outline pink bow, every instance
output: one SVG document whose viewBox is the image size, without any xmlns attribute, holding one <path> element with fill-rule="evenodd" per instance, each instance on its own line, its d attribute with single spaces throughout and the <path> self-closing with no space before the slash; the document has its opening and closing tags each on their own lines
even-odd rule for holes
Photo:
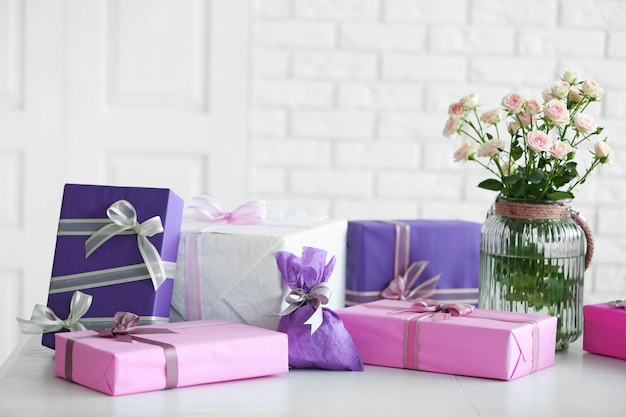
<svg viewBox="0 0 626 417">
<path fill-rule="evenodd" d="M 457 303 L 452 303 L 448 304 L 439 302 L 431 299 L 417 299 L 412 301 L 411 306 L 406 311 L 410 311 L 418 313 L 424 313 L 431 312 L 448 314 L 452 316 L 468 315 L 474 310 L 474 306 L 469 304 Z"/>
<path fill-rule="evenodd" d="M 132 340 L 132 334 L 156 334 L 173 333 L 171 330 L 163 328 L 146 328 L 136 327 L 140 319 L 140 317 L 133 313 L 125 312 L 117 312 L 114 316 L 114 323 L 115 327 L 102 330 L 98 333 L 98 336 L 103 337 L 114 337 L 119 341 L 130 343 Z"/>
<path fill-rule="evenodd" d="M 263 223 L 267 215 L 266 203 L 261 200 L 255 200 L 249 201 L 241 205 L 231 212 L 227 212 L 220 201 L 208 194 L 201 194 L 192 198 L 188 207 L 186 216 L 188 219 L 205 223 L 219 223 L 248 224 L 250 225 Z"/>
<path fill-rule="evenodd" d="M 411 288 L 417 281 L 428 264 L 428 261 L 419 261 L 411 264 L 403 275 L 398 275 L 391 280 L 387 287 L 381 292 L 382 298 L 407 301 L 422 298 L 426 298 L 433 294 L 441 274 L 439 274 L 421 283 L 411 290 Z"/>
<path fill-rule="evenodd" d="M 435 300 L 423 298 L 413 300 L 408 308 L 400 308 L 388 313 L 391 315 L 401 313 L 413 313 L 424 314 L 424 318 L 431 317 L 433 322 L 439 321 L 443 317 L 444 320 L 448 320 L 452 316 L 459 316 L 468 315 L 473 312 L 474 306 L 469 304 L 457 303 L 441 303 Z"/>
</svg>

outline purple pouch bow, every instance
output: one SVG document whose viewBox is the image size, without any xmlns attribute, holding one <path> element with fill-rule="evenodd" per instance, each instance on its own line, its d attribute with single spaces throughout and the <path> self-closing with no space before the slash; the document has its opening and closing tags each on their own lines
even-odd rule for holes
<svg viewBox="0 0 626 417">
<path fill-rule="evenodd" d="M 278 331 L 288 334 L 289 365 L 295 368 L 317 368 L 321 369 L 363 371 L 363 364 L 350 335 L 345 328 L 341 319 L 331 310 L 323 306 L 330 297 L 330 289 L 326 284 L 333 270 L 336 260 L 333 256 L 326 265 L 327 251 L 310 247 L 304 247 L 301 258 L 289 252 L 282 251 L 275 254 L 276 260 L 284 281 L 291 289 L 285 300 L 289 304 L 281 313 Z"/>
</svg>

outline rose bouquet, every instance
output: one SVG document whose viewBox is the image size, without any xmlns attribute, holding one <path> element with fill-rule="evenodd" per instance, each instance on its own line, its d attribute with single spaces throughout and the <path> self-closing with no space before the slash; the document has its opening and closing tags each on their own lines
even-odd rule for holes
<svg viewBox="0 0 626 417">
<path fill-rule="evenodd" d="M 481 247 L 479 304 L 481 308 L 553 315 L 557 317 L 557 348 L 564 349 L 581 334 L 584 269 L 589 265 L 593 248 L 590 230 L 580 216 L 568 206 L 576 187 L 585 182 L 591 172 L 600 165 L 610 163 L 614 155 L 605 138 L 596 138 L 604 131 L 587 112 L 589 105 L 601 99 L 604 91 L 595 80 L 580 80 L 577 71 L 566 71 L 561 78 L 542 93 L 542 99 L 525 99 L 518 93 L 507 94 L 501 101 L 501 107 L 478 113 L 479 97 L 476 93 L 468 95 L 448 107 L 449 116 L 443 131 L 444 136 L 459 136 L 465 140 L 453 155 L 456 162 L 473 161 L 487 169 L 493 175 L 477 185 L 482 188 L 500 192 L 481 230 Z M 577 153 L 586 144 L 590 161 Z M 586 167 L 579 173 L 579 163 Z"/>
<path fill-rule="evenodd" d="M 497 191 L 504 197 L 528 200 L 553 200 L 574 198 L 574 188 L 585 182 L 589 174 L 598 166 L 612 161 L 613 153 L 606 139 L 596 141 L 591 151 L 592 161 L 586 166 L 583 174 L 579 174 L 576 156 L 579 147 L 602 133 L 603 128 L 598 126 L 593 117 L 585 112 L 590 104 L 601 99 L 604 90 L 595 80 L 580 80 L 577 71 L 565 71 L 562 77 L 542 93 L 543 101 L 533 98 L 526 100 L 518 93 L 509 93 L 502 99 L 501 106 L 478 114 L 479 96 L 475 92 L 450 105 L 448 111 L 449 116 L 442 134 L 447 137 L 458 135 L 466 139 L 454 154 L 455 162 L 473 161 L 484 167 L 495 177 L 484 180 L 478 186 L 485 189 Z M 506 129 L 501 126 L 502 122 L 506 122 Z M 505 131 L 509 136 L 508 140 L 504 137 Z"/>
</svg>

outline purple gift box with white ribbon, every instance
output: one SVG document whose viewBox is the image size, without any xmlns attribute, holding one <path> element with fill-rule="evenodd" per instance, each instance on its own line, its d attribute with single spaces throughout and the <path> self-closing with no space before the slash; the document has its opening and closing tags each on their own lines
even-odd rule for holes
<svg viewBox="0 0 626 417">
<path fill-rule="evenodd" d="M 429 298 L 447 302 L 478 303 L 478 286 L 480 259 L 480 223 L 456 220 L 419 219 L 411 220 L 378 221 L 374 220 L 348 222 L 346 263 L 346 305 L 356 305 L 385 298 L 403 300 L 419 298 Z"/>
<path fill-rule="evenodd" d="M 183 208 L 183 200 L 169 189 L 66 184 L 63 196 L 47 304 L 48 308 L 43 321 L 47 325 L 42 340 L 43 345 L 54 348 L 54 330 L 67 330 L 62 322 L 76 321 L 76 312 L 70 311 L 75 291 L 92 296 L 86 312 L 82 306 L 78 322 L 88 329 L 98 329 L 110 326 L 112 318 L 117 311 L 132 311 L 140 316 L 140 324 L 155 324 L 169 321 L 170 308 Z"/>
</svg>

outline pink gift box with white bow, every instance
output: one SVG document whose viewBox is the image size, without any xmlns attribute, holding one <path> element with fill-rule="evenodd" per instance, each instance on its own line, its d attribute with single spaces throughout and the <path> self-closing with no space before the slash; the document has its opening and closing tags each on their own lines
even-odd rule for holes
<svg viewBox="0 0 626 417">
<path fill-rule="evenodd" d="M 336 310 L 353 340 L 365 364 L 504 380 L 514 379 L 553 365 L 555 356 L 556 317 L 476 309 L 469 305 L 443 305 L 431 300 L 402 301 L 394 300 L 381 300 L 373 302 Z"/>
</svg>

